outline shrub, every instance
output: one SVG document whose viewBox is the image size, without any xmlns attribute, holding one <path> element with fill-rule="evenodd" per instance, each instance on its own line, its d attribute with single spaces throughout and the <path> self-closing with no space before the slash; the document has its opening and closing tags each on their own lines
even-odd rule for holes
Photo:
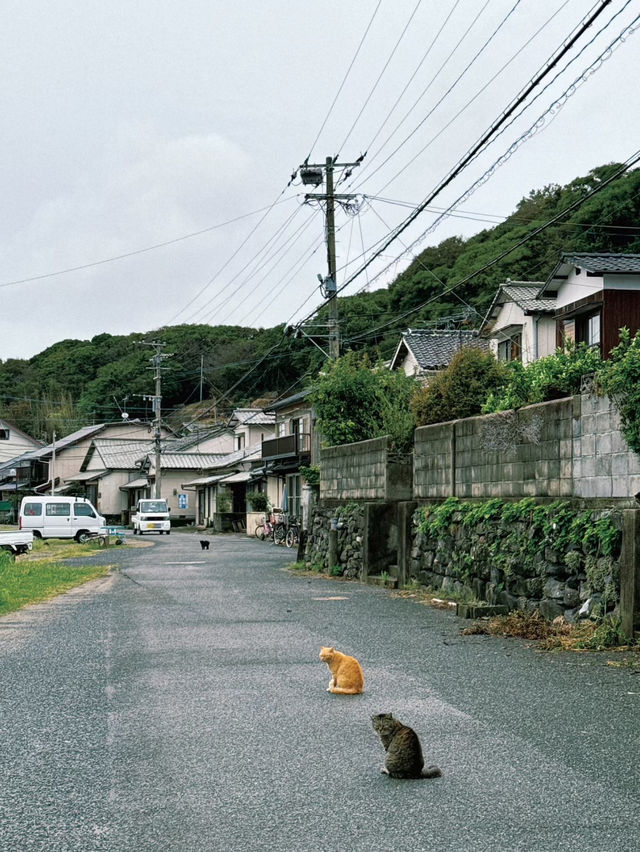
<svg viewBox="0 0 640 852">
<path fill-rule="evenodd" d="M 427 386 L 420 389 L 413 396 L 411 406 L 417 425 L 426 425 L 480 414 L 489 394 L 495 392 L 507 382 L 508 374 L 505 365 L 497 361 L 493 354 L 476 347 L 465 347 L 456 353 L 448 367 L 443 371 L 432 378 Z"/>
<path fill-rule="evenodd" d="M 367 357 L 351 352 L 328 365 L 316 384 L 310 399 L 317 413 L 318 428 L 327 446 L 338 445 L 389 435 L 391 449 L 403 451 L 412 445 L 414 423 L 409 404 L 417 381 L 401 372 L 393 372 L 382 366 L 374 367 Z"/>
<path fill-rule="evenodd" d="M 587 374 L 600 373 L 603 361 L 598 350 L 583 343 L 577 345 L 567 344 L 566 349 L 557 349 L 555 354 L 543 357 L 525 366 L 518 362 L 510 362 L 505 365 L 507 372 L 507 380 L 502 387 L 490 393 L 481 410 L 485 413 L 519 408 L 528 405 L 569 396 L 580 392 L 582 377 Z"/>
<path fill-rule="evenodd" d="M 619 410 L 622 424 L 622 431 L 629 447 L 636 452 L 640 452 L 640 331 L 632 339 L 628 329 L 624 328 L 620 330 L 620 343 L 610 352 L 610 361 L 604 362 L 601 372 L 602 389 L 613 399 Z"/>
<path fill-rule="evenodd" d="M 248 492 L 246 497 L 250 504 L 253 512 L 266 512 L 269 507 L 269 501 L 266 493 L 260 492 Z"/>
</svg>

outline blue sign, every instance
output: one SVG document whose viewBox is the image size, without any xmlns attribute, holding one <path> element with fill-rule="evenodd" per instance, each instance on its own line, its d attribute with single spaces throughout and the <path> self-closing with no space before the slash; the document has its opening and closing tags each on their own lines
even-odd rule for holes
<svg viewBox="0 0 640 852">
<path fill-rule="evenodd" d="M 188 496 L 186 493 L 178 494 L 178 508 L 185 510 L 188 508 Z"/>
</svg>

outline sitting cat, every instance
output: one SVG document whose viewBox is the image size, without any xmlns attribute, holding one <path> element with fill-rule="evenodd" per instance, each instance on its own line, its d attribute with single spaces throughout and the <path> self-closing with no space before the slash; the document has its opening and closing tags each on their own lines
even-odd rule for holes
<svg viewBox="0 0 640 852">
<path fill-rule="evenodd" d="M 322 661 L 326 662 L 330 669 L 332 677 L 327 691 L 339 694 L 358 694 L 363 692 L 364 684 L 364 679 L 361 667 L 355 658 L 337 651 L 332 647 L 321 647 L 319 656 Z"/>
<path fill-rule="evenodd" d="M 419 738 L 413 729 L 403 724 L 390 713 L 381 713 L 371 717 L 374 730 L 378 733 L 387 754 L 385 766 L 381 771 L 393 778 L 432 778 L 441 776 L 441 770 L 436 766 L 429 766 L 424 769 L 424 761 Z"/>
</svg>

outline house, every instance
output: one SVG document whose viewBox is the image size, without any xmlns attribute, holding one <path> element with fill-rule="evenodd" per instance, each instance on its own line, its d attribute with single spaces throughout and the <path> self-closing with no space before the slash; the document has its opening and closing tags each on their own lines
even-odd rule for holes
<svg viewBox="0 0 640 852">
<path fill-rule="evenodd" d="M 203 526 L 214 526 L 219 529 L 225 528 L 220 516 L 228 516 L 227 520 L 234 521 L 244 528 L 247 509 L 246 493 L 252 482 L 264 479 L 264 474 L 261 465 L 261 444 L 257 444 L 252 447 L 245 447 L 221 457 L 210 464 L 203 475 L 184 480 L 181 485 L 183 492 L 195 492 L 192 501 L 195 508 L 196 523 Z"/>
<path fill-rule="evenodd" d="M 151 428 L 149 424 L 138 420 L 125 420 L 115 423 L 96 424 L 84 427 L 48 445 L 25 454 L 16 460 L 16 473 L 19 489 L 26 493 L 51 491 L 54 479 L 56 492 L 63 492 L 76 487 L 75 476 L 80 472 L 82 463 L 93 440 L 99 436 L 103 438 L 117 438 L 123 440 L 136 439 L 140 440 L 149 439 Z M 164 437 L 171 433 L 163 427 Z"/>
<path fill-rule="evenodd" d="M 253 446 L 274 435 L 275 423 L 275 416 L 262 409 L 246 408 L 238 408 L 233 411 L 228 424 L 229 428 L 233 430 L 234 438 L 233 450 L 240 450 L 246 447 Z"/>
<path fill-rule="evenodd" d="M 540 290 L 539 297 L 555 298 L 555 315 L 556 346 L 561 347 L 568 341 L 583 342 L 590 346 L 598 346 L 605 359 L 619 342 L 619 329 L 626 326 L 633 335 L 640 329 L 640 254 L 588 253 L 563 253 L 551 274 Z"/>
<path fill-rule="evenodd" d="M 275 437 L 262 441 L 262 459 L 267 480 L 267 492 L 271 505 L 280 507 L 291 515 L 300 518 L 305 529 L 312 495 L 310 489 L 305 489 L 300 469 L 315 464 L 319 458 L 320 438 L 315 429 L 315 414 L 309 399 L 312 389 L 307 389 L 269 405 L 268 412 L 275 416 Z"/>
<path fill-rule="evenodd" d="M 90 498 L 98 510 L 109 519 L 127 524 L 138 499 L 154 495 L 155 486 L 155 448 L 153 440 L 141 441 L 118 439 L 94 439 L 86 454 L 79 472 L 68 481 L 84 486 L 86 496 Z M 203 472 L 226 456 L 222 453 L 175 452 L 173 444 L 178 442 L 167 441 L 161 452 L 161 496 L 167 500 L 172 512 L 172 519 L 182 523 L 194 522 L 196 516 L 194 503 L 183 489 L 181 484 L 185 477 Z"/>
<path fill-rule="evenodd" d="M 5 420 L 0 417 L 0 468 L 5 463 L 25 453 L 39 448 L 43 446 L 43 442 L 37 440 L 31 437 L 14 425 Z"/>
<path fill-rule="evenodd" d="M 476 346 L 484 349 L 488 347 L 487 341 L 479 338 L 477 331 L 459 330 L 408 329 L 402 336 L 390 364 L 390 370 L 403 370 L 408 376 L 415 376 L 425 381 L 448 366 L 456 352 L 466 346 Z"/>
<path fill-rule="evenodd" d="M 480 336 L 488 339 L 491 350 L 498 359 L 504 361 L 519 360 L 525 365 L 554 352 L 556 347 L 556 325 L 554 315 L 556 304 L 555 294 L 538 297 L 544 282 L 520 281 L 512 281 L 508 278 L 505 283 L 500 285 L 496 294 L 479 330 Z"/>
<path fill-rule="evenodd" d="M 100 512 L 111 521 L 119 523 L 128 523 L 130 506 L 141 496 L 147 496 L 148 478 L 141 475 L 141 466 L 148 453 L 153 450 L 154 444 L 152 439 L 138 441 L 133 439 L 97 438 L 92 441 L 80 466 L 80 471 L 69 478 L 68 482 L 76 486 L 76 490 L 89 499 Z"/>
<path fill-rule="evenodd" d="M 197 430 L 193 429 L 180 438 L 172 436 L 163 440 L 162 447 L 173 452 L 192 452 L 226 454 L 234 450 L 234 441 L 235 433 L 229 425 L 215 425 Z"/>
</svg>

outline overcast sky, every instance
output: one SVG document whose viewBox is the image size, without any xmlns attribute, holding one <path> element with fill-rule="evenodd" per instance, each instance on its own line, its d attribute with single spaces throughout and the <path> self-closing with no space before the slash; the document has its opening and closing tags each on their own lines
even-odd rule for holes
<svg viewBox="0 0 640 852">
<path fill-rule="evenodd" d="M 588 0 L 256 0 L 55 0 L 5 0 L 0 42 L 2 106 L 0 240 L 0 359 L 30 357 L 58 340 L 151 330 L 180 322 L 266 326 L 302 319 L 321 302 L 316 275 L 327 272 L 321 209 L 303 203 L 306 188 L 289 177 L 309 154 L 313 163 L 337 153 L 343 163 L 368 155 L 338 191 L 357 194 L 359 213 L 337 211 L 339 285 L 359 268 L 364 254 L 426 198 L 594 7 Z M 640 34 L 627 34 L 624 42 L 575 91 L 555 117 L 527 141 L 448 218 L 413 248 L 417 251 L 452 234 L 469 235 L 509 214 L 530 189 L 566 182 L 606 162 L 626 160 L 639 146 L 638 86 Z M 561 71 L 616 13 L 623 11 L 510 128 L 433 202 L 442 208 L 456 201 L 580 77 L 640 12 L 640 0 L 615 0 L 556 69 Z M 408 263 L 406 249 L 434 223 L 436 212 L 425 212 L 344 294 L 384 285 Z"/>
</svg>

